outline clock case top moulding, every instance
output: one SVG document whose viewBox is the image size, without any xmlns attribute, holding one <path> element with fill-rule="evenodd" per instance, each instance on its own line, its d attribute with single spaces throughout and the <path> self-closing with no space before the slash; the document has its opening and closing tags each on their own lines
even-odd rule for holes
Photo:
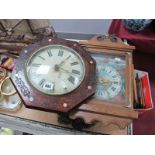
<svg viewBox="0 0 155 155">
<path fill-rule="evenodd" d="M 123 129 L 129 125 L 133 120 L 138 118 L 138 114 L 135 110 L 134 112 L 132 105 L 133 105 L 133 87 L 132 89 L 133 74 L 132 69 L 133 71 L 132 56 L 132 52 L 135 48 L 134 46 L 130 46 L 125 44 L 122 40 L 118 38 L 114 35 L 110 36 L 96 36 L 87 41 L 80 42 L 81 46 L 82 46 L 89 51 L 95 50 L 97 49 L 100 51 L 105 51 L 110 53 L 111 50 L 115 50 L 116 53 L 121 53 L 119 52 L 125 53 L 129 55 L 129 67 L 128 65 L 129 70 L 128 77 L 130 78 L 128 82 L 128 100 L 130 104 L 130 107 L 127 107 L 115 105 L 106 101 L 98 100 L 94 98 L 90 98 L 79 107 L 75 110 L 73 111 L 69 114 L 69 118 L 73 120 L 77 120 L 81 119 L 85 121 L 85 123 L 90 124 L 96 123 L 99 122 L 104 124 L 104 126 L 109 126 L 107 125 L 113 124 L 117 125 L 120 129 Z M 103 52 L 98 52 L 101 53 Z"/>
</svg>

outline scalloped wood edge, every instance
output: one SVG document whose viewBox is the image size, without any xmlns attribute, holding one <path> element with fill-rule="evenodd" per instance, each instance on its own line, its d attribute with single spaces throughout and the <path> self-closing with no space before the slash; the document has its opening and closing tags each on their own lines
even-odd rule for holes
<svg viewBox="0 0 155 155">
<path fill-rule="evenodd" d="M 122 50 L 120 51 L 125 50 L 129 52 L 131 52 L 136 49 L 134 48 L 136 47 L 132 46 L 126 45 L 120 38 L 116 37 L 117 38 L 117 42 L 111 42 L 110 39 L 106 39 L 102 41 L 98 41 L 97 38 L 101 35 L 97 35 L 93 37 L 89 40 L 87 41 L 81 41 L 80 44 L 81 46 L 86 47 L 84 46 L 92 48 L 94 47 L 108 49 L 113 49 Z"/>
<path fill-rule="evenodd" d="M 108 126 L 112 124 L 117 126 L 122 130 L 126 128 L 126 126 L 130 124 L 131 122 L 132 124 L 132 119 L 127 118 L 123 118 L 114 116 L 105 115 L 97 114 L 89 112 L 79 111 L 80 112 L 71 113 L 70 116 L 71 119 L 74 120 L 79 119 L 77 118 L 83 119 L 86 124 L 93 124 L 99 122 L 103 124 L 104 126 Z"/>
<path fill-rule="evenodd" d="M 69 113 L 69 117 L 71 120 L 75 120 L 79 118 L 83 120 L 87 124 L 92 124 L 96 122 L 100 122 L 101 123 L 105 126 L 107 126 L 111 124 L 115 124 L 117 126 L 121 129 L 123 129 L 133 121 L 133 120 L 138 118 L 138 113 L 132 109 L 131 108 L 119 107 L 110 103 L 106 103 L 99 100 L 91 99 L 89 99 L 83 104 L 75 110 Z"/>
<path fill-rule="evenodd" d="M 87 100 L 86 102 L 79 107 L 78 108 L 79 112 L 80 110 L 83 111 L 88 111 L 94 113 L 103 114 L 101 115 L 105 114 L 113 116 L 123 117 L 126 118 L 137 119 L 138 117 L 138 113 L 131 108 L 122 107 L 112 104 L 114 103 L 109 103 L 106 101 L 97 100 L 92 98 L 92 99 Z"/>
</svg>

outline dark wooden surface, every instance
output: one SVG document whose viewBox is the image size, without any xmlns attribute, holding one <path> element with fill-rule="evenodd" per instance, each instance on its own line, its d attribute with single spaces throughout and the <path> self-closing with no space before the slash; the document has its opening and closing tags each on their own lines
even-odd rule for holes
<svg viewBox="0 0 155 155">
<path fill-rule="evenodd" d="M 96 87 L 96 63 L 89 53 L 84 50 L 77 42 L 68 41 L 58 38 L 54 38 L 48 37 L 50 38 L 46 38 L 42 41 L 29 46 L 24 48 L 16 65 L 12 75 L 12 80 L 25 104 L 28 107 L 46 110 L 49 111 L 67 112 L 79 104 L 90 96 L 94 94 Z M 44 46 L 51 45 L 53 44 L 57 44 L 66 46 L 74 49 L 82 57 L 85 64 L 85 70 L 86 76 L 85 76 L 83 81 L 79 87 L 77 89 L 70 93 L 66 94 L 62 96 L 52 96 L 44 94 L 38 91 L 32 87 L 29 83 L 27 79 L 27 76 L 25 72 L 26 68 L 25 64 L 26 64 L 30 56 L 37 50 L 41 47 Z M 67 107 L 63 107 L 63 103 L 67 103 L 68 105 Z M 88 89 L 88 85 L 89 86 L 93 87 L 90 89 Z M 30 101 L 31 97 L 33 97 L 33 101 Z M 49 39 L 53 39 L 50 41 L 49 43 Z M 27 50 L 27 53 L 25 53 L 25 50 Z M 94 63 L 90 63 L 91 60 Z"/>
</svg>

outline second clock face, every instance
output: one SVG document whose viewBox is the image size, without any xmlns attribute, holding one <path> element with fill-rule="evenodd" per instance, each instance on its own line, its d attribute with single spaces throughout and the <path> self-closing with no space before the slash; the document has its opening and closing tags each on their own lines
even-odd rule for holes
<svg viewBox="0 0 155 155">
<path fill-rule="evenodd" d="M 108 66 L 99 66 L 97 72 L 98 70 L 98 86 L 97 95 L 104 99 L 107 99 L 112 98 L 118 95 L 118 94 L 121 90 L 122 86 L 122 82 L 120 74 L 119 74 L 115 68 Z"/>
<path fill-rule="evenodd" d="M 116 103 L 114 102 L 125 103 L 126 101 L 126 79 L 126 65 L 125 58 L 124 56 L 120 56 L 107 54 L 92 54 L 92 55 L 96 61 L 97 65 L 97 84 L 96 91 L 94 97 L 100 99 L 110 101 Z"/>
<path fill-rule="evenodd" d="M 37 51 L 32 55 L 27 64 L 27 75 L 28 79 L 32 86 L 36 88 L 38 90 L 46 94 L 53 95 L 61 95 L 66 94 L 76 89 L 82 82 L 85 76 L 85 65 L 82 58 L 81 57 L 77 52 L 72 49 L 65 46 L 59 45 L 50 45 L 42 48 Z"/>
</svg>

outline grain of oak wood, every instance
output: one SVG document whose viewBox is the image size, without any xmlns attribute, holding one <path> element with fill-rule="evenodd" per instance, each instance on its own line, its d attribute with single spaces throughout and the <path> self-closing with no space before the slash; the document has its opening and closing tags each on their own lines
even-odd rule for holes
<svg viewBox="0 0 155 155">
<path fill-rule="evenodd" d="M 102 117 L 106 116 L 113 117 L 113 119 L 109 119 L 107 124 L 113 123 L 117 124 L 120 128 L 122 127 L 125 121 L 126 121 L 126 125 L 129 123 L 131 123 L 133 119 L 137 119 L 138 117 L 138 113 L 133 110 L 131 105 L 131 107 L 130 108 L 126 108 L 121 106 L 115 106 L 106 101 L 99 100 L 93 99 L 89 99 L 91 100 L 87 101 L 79 107 L 78 111 L 76 111 L 70 115 L 70 118 L 73 119 L 81 118 L 85 120 L 85 122 L 97 121 L 101 121 L 103 123 L 104 118 Z M 79 43 L 89 51 L 93 53 L 94 50 L 96 54 L 97 53 L 102 54 L 102 53 L 119 54 L 125 53 L 130 56 L 126 60 L 127 71 L 126 80 L 126 97 L 131 104 L 133 104 L 132 93 L 132 75 L 133 77 L 132 70 L 132 52 L 135 48 L 132 46 L 125 45 L 121 40 L 122 39 L 117 38 L 117 42 L 114 43 L 109 40 L 111 39 L 108 39 L 100 41 L 97 40 L 98 36 L 94 36 L 93 38 L 87 41 L 81 42 Z M 122 118 L 122 121 L 117 121 L 117 117 Z M 131 119 L 128 122 L 127 119 Z M 93 115 L 96 114 L 95 116 Z"/>
</svg>

